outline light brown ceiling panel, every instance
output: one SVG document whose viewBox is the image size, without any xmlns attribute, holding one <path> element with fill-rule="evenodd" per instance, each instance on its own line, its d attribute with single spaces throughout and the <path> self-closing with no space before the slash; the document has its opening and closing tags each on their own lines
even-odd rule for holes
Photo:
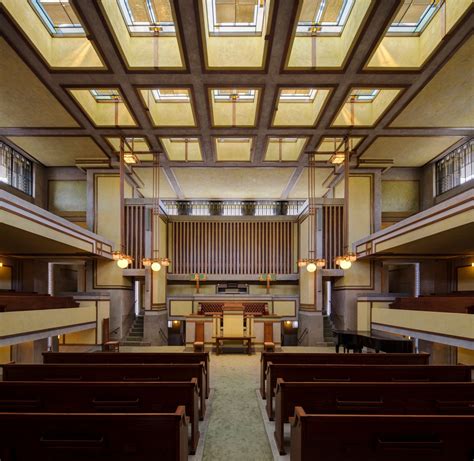
<svg viewBox="0 0 474 461">
<path fill-rule="evenodd" d="M 102 127 L 111 127 L 120 126 L 127 127 L 138 126 L 132 114 L 119 89 L 117 88 L 68 88 L 67 90 L 71 95 L 75 101 L 89 118 L 94 125 Z"/>
<path fill-rule="evenodd" d="M 33 157 L 46 166 L 75 166 L 76 159 L 103 159 L 107 157 L 100 147 L 89 137 L 82 137 L 72 136 L 68 137 L 34 136 L 16 136 L 9 138 L 12 142 L 28 153 Z"/>
<path fill-rule="evenodd" d="M 228 168 L 224 167 L 210 168 L 190 168 L 173 168 L 173 171 L 186 198 L 193 199 L 278 199 L 287 185 L 295 168 Z"/>
<path fill-rule="evenodd" d="M 170 161 L 185 162 L 201 162 L 202 158 L 201 147 L 199 138 L 198 138 L 162 137 L 160 141 L 164 149 L 166 155 Z"/>
<path fill-rule="evenodd" d="M 385 34 L 369 59 L 365 69 L 378 70 L 388 69 L 397 70 L 420 69 L 445 39 L 446 35 L 450 33 L 455 25 L 459 23 L 472 5 L 472 0 L 404 0 L 393 18 Z"/>
<path fill-rule="evenodd" d="M 268 49 L 268 41 L 265 37 L 269 34 L 274 0 L 198 0 L 200 16 L 205 65 L 209 69 L 215 70 L 222 69 L 247 69 L 256 70 L 264 68 Z"/>
<path fill-rule="evenodd" d="M 327 0 L 323 2 L 319 0 L 299 0 L 298 10 L 293 28 L 292 39 L 285 66 L 289 70 L 304 70 L 317 68 L 322 69 L 339 69 L 343 68 L 361 29 L 368 15 L 371 5 L 371 0 Z"/>
<path fill-rule="evenodd" d="M 283 162 L 288 161 L 297 162 L 301 155 L 308 141 L 308 137 L 269 137 L 267 142 L 264 161 Z"/>
<path fill-rule="evenodd" d="M 67 127 L 78 127 L 77 123 L 58 101 L 40 81 L 6 42 L 0 37 L 0 127 L 50 127 L 54 126 Z"/>
<path fill-rule="evenodd" d="M 129 69 L 137 70 L 144 69 L 174 70 L 179 71 L 185 69 L 185 64 L 174 7 L 174 2 L 170 0 L 100 0 L 100 5 L 116 43 Z"/>
<path fill-rule="evenodd" d="M 250 162 L 253 143 L 253 138 L 249 137 L 213 137 L 214 147 L 216 154 L 216 158 L 218 162 Z"/>
<path fill-rule="evenodd" d="M 392 123 L 391 127 L 474 127 L 474 38 L 470 38 L 448 62 L 408 105 Z"/>
<path fill-rule="evenodd" d="M 213 126 L 218 127 L 253 127 L 256 125 L 261 91 L 259 88 L 210 88 L 208 94 L 211 110 L 211 121 Z"/>
<path fill-rule="evenodd" d="M 365 150 L 361 156 L 363 160 L 372 159 L 393 159 L 394 167 L 420 167 L 429 162 L 462 138 L 454 136 L 441 136 L 437 137 L 379 137 Z"/>
<path fill-rule="evenodd" d="M 38 52 L 48 66 L 56 70 L 63 69 L 69 70 L 73 69 L 104 70 L 106 67 L 97 51 L 93 42 L 89 39 L 79 16 L 74 9 L 74 4 L 67 0 L 56 2 L 41 0 L 33 2 L 14 0 L 2 0 L 3 4 L 20 28 L 30 43 Z"/>
<path fill-rule="evenodd" d="M 326 88 L 315 88 L 311 87 L 305 88 L 301 87 L 289 88 L 285 87 L 279 89 L 277 100 L 273 117 L 272 125 L 279 127 L 311 127 L 315 125 L 324 108 L 329 96 L 331 90 Z"/>
<path fill-rule="evenodd" d="M 354 126 L 367 127 L 374 126 L 384 114 L 393 104 L 402 91 L 400 88 L 352 88 L 347 96 L 346 100 L 333 121 L 331 126 Z"/>
</svg>

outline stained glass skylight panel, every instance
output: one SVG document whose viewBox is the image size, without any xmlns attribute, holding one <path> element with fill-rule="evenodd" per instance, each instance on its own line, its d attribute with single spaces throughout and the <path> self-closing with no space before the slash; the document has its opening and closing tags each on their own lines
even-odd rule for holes
<svg viewBox="0 0 474 461">
<path fill-rule="evenodd" d="M 297 35 L 320 35 L 322 34 L 337 35 L 341 34 L 349 16 L 354 0 L 303 0 L 302 6 L 296 31 Z"/>
<path fill-rule="evenodd" d="M 70 3 L 69 0 L 30 0 L 30 3 L 50 33 L 55 36 L 78 35 L 84 35 L 85 32 L 81 23 Z"/>
<path fill-rule="evenodd" d="M 317 90 L 313 88 L 297 88 L 293 89 L 282 89 L 280 93 L 279 102 L 310 102 L 314 101 L 315 95 L 316 97 Z"/>
<path fill-rule="evenodd" d="M 128 29 L 131 34 L 144 34 L 175 35 L 176 31 L 170 0 L 117 0 L 121 11 Z"/>
<path fill-rule="evenodd" d="M 97 102 L 122 102 L 122 98 L 118 90 L 114 89 L 92 89 L 90 91 L 92 95 Z"/>
<path fill-rule="evenodd" d="M 431 20 L 442 4 L 444 0 L 405 0 L 402 6 L 398 11 L 391 25 L 388 30 L 388 34 L 416 34 L 421 33 Z"/>
<path fill-rule="evenodd" d="M 350 101 L 361 102 L 372 102 L 375 98 L 379 92 L 379 90 L 375 89 L 354 89 L 351 93 L 348 100 Z"/>
<path fill-rule="evenodd" d="M 264 22 L 265 4 L 265 0 L 206 0 L 206 4 L 209 33 L 212 35 L 258 35 L 262 33 Z"/>
<path fill-rule="evenodd" d="M 253 102 L 255 99 L 256 91 L 253 89 L 213 89 L 212 92 L 213 98 L 215 102 L 225 102 L 238 101 Z"/>
<path fill-rule="evenodd" d="M 153 89 L 152 92 L 154 98 L 156 102 L 190 102 L 190 95 L 188 89 L 165 89 L 161 88 L 159 89 Z"/>
</svg>

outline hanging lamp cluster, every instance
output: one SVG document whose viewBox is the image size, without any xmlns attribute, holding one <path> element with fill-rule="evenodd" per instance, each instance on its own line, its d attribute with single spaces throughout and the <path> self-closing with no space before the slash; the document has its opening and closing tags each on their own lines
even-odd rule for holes
<svg viewBox="0 0 474 461">
<path fill-rule="evenodd" d="M 335 258 L 335 264 L 344 270 L 350 269 L 353 262 L 355 262 L 357 258 L 354 252 L 349 252 L 348 236 L 349 214 L 349 174 L 350 164 L 349 166 L 350 156 L 349 137 L 345 137 L 343 141 L 344 147 L 344 203 L 343 234 L 343 244 L 344 254 Z"/>
<path fill-rule="evenodd" d="M 125 140 L 122 136 L 120 139 L 119 160 L 120 184 L 120 250 L 113 252 L 112 256 L 119 268 L 126 269 L 133 261 L 133 257 L 126 253 L 125 246 L 125 202 L 124 195 L 125 173 L 125 161 L 124 156 L 125 144 Z"/>
<path fill-rule="evenodd" d="M 171 262 L 167 256 L 162 257 L 159 250 L 160 244 L 160 228 L 159 213 L 160 209 L 159 200 L 160 176 L 159 154 L 155 152 L 153 154 L 153 176 L 152 183 L 153 181 L 152 194 L 152 246 L 151 250 L 152 258 L 142 258 L 142 264 L 145 268 L 149 268 L 156 273 L 162 269 L 160 268 L 169 266 Z"/>
<path fill-rule="evenodd" d="M 318 268 L 320 269 L 326 266 L 326 259 L 316 257 L 316 167 L 315 152 L 308 154 L 308 234 L 308 257 L 299 259 L 297 263 L 298 267 L 306 267 L 307 272 L 314 273 Z"/>
</svg>

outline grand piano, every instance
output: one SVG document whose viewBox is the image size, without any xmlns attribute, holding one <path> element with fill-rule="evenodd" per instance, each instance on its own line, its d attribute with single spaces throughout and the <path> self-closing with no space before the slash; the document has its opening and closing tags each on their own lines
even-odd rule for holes
<svg viewBox="0 0 474 461">
<path fill-rule="evenodd" d="M 413 353 L 413 343 L 410 339 L 399 338 L 381 333 L 377 333 L 368 331 L 346 330 L 333 330 L 333 334 L 336 338 L 336 353 L 339 353 L 339 349 L 342 345 L 344 351 L 352 349 L 355 352 L 362 352 L 363 347 L 374 349 L 377 353 L 381 351 L 389 353 Z"/>
</svg>

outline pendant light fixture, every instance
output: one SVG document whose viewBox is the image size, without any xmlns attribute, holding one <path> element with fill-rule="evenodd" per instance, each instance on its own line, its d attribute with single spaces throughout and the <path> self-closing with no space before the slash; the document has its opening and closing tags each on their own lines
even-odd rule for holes
<svg viewBox="0 0 474 461">
<path fill-rule="evenodd" d="M 357 259 L 355 254 L 349 251 L 348 236 L 349 214 L 349 172 L 350 166 L 349 164 L 350 158 L 349 137 L 345 137 L 343 142 L 344 144 L 344 202 L 343 237 L 343 245 L 344 255 L 335 257 L 335 262 L 341 269 L 346 270 L 351 268 L 352 264 Z"/>
<path fill-rule="evenodd" d="M 166 257 L 160 257 L 160 229 L 159 212 L 160 208 L 159 201 L 160 174 L 159 157 L 159 153 L 155 152 L 153 154 L 152 203 L 152 246 L 151 250 L 152 258 L 143 258 L 142 263 L 144 267 L 150 267 L 152 271 L 156 272 L 160 271 L 162 267 L 166 267 L 170 265 L 170 260 Z"/>
<path fill-rule="evenodd" d="M 125 163 L 124 159 L 125 141 L 123 137 L 120 138 L 119 161 L 120 185 L 120 251 L 113 252 L 112 257 L 116 261 L 118 268 L 125 269 L 133 262 L 133 258 L 126 253 L 125 246 L 125 202 L 124 195 L 125 173 Z"/>
<path fill-rule="evenodd" d="M 319 268 L 323 268 L 326 264 L 326 260 L 322 258 L 316 258 L 316 177 L 316 166 L 315 153 L 313 152 L 308 155 L 308 258 L 298 260 L 298 267 L 306 267 L 306 270 L 311 273 L 315 272 Z"/>
</svg>

